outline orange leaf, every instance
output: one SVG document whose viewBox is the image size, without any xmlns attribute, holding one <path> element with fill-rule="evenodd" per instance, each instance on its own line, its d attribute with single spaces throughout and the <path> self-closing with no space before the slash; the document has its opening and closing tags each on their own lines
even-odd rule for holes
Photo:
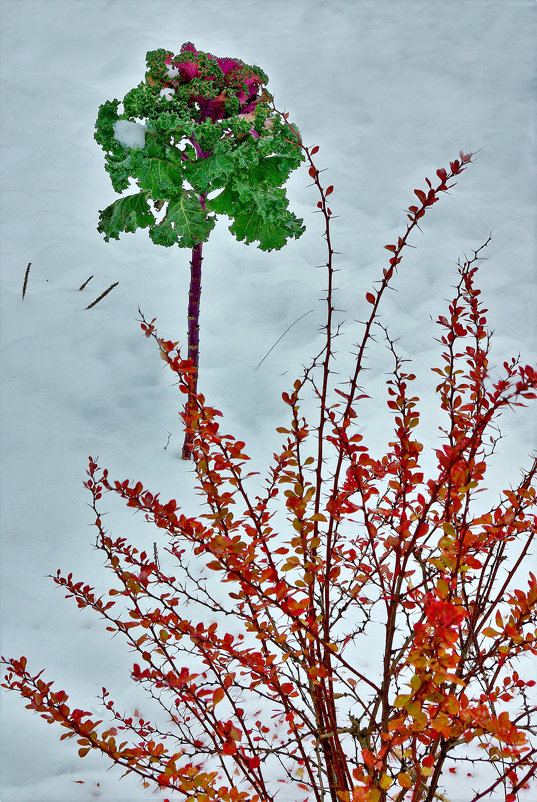
<svg viewBox="0 0 537 802">
<path fill-rule="evenodd" d="M 218 688 L 214 691 L 213 698 L 213 707 L 217 705 L 224 697 L 225 693 L 223 688 Z"/>
<path fill-rule="evenodd" d="M 412 788 L 412 780 L 410 774 L 405 772 L 403 772 L 398 775 L 397 779 L 400 786 L 404 788 Z"/>
</svg>

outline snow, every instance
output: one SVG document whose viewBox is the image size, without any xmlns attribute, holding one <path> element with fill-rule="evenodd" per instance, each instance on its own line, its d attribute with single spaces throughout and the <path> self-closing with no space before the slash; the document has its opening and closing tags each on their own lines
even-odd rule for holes
<svg viewBox="0 0 537 802">
<path fill-rule="evenodd" d="M 115 122 L 113 127 L 114 137 L 119 143 L 126 147 L 143 149 L 145 145 L 145 134 L 147 129 L 144 125 L 126 120 L 120 119 Z"/>
<path fill-rule="evenodd" d="M 429 450 L 436 443 L 438 420 L 431 366 L 440 360 L 434 318 L 455 281 L 456 260 L 493 236 L 480 278 L 495 335 L 494 367 L 520 350 L 526 363 L 535 364 L 537 352 L 535 230 L 535 4 L 530 0 L 381 0 L 333 0 L 246 0 L 152 1 L 150 13 L 142 0 L 4 0 L 1 58 L 2 92 L 2 423 L 2 656 L 24 656 L 70 694 L 73 704 L 98 713 L 97 695 L 104 684 L 123 710 L 148 709 L 148 702 L 128 678 L 132 656 L 87 612 L 66 601 L 48 577 L 59 567 L 105 591 L 109 578 L 96 551 L 87 494 L 82 487 L 89 453 L 117 479 L 132 478 L 180 503 L 192 515 L 200 510 L 190 466 L 179 459 L 182 439 L 176 415 L 181 403 L 170 373 L 139 329 L 137 308 L 157 319 L 160 333 L 173 340 L 185 339 L 189 253 L 155 247 L 143 231 L 106 244 L 96 230 L 98 211 L 116 199 L 92 131 L 100 103 L 121 96 L 143 79 L 145 51 L 163 47 L 177 52 L 186 40 L 203 50 L 263 67 L 279 108 L 288 111 L 308 144 L 321 146 L 316 161 L 326 183 L 332 183 L 333 245 L 338 253 L 338 306 L 346 327 L 339 343 L 337 368 L 345 378 L 366 292 L 386 262 L 385 246 L 402 232 L 413 189 L 463 151 L 480 152 L 452 191 L 432 209 L 401 266 L 396 289 L 384 304 L 384 318 L 402 353 L 415 361 Z M 201 388 L 210 402 L 225 413 L 225 428 L 246 442 L 255 469 L 264 469 L 279 441 L 273 430 L 287 420 L 281 396 L 319 346 L 325 280 L 321 217 L 314 214 L 317 198 L 304 167 L 287 182 L 290 206 L 307 224 L 305 236 L 273 254 L 237 243 L 221 219 L 204 249 L 201 333 Z M 25 710 L 19 697 L 2 692 L 1 802 L 74 802 L 161 799 L 93 754 L 80 761 L 74 744 L 59 741 L 59 732 Z M 494 491 L 516 481 L 537 441 L 537 417 L 530 410 L 503 417 L 503 434 L 487 485 Z M 362 433 L 378 450 L 389 437 L 383 407 L 388 359 L 381 345 L 371 350 L 367 391 L 375 396 L 362 423 Z M 152 545 L 156 536 L 126 509 L 111 506 L 106 525 L 114 532 Z M 451 802 L 468 802 L 472 778 L 446 777 L 446 793 Z M 84 308 L 116 280 L 120 284 L 90 311 Z M 24 302 L 20 290 L 28 261 L 32 263 Z M 302 315 L 260 366 L 256 367 L 283 332 Z"/>
<path fill-rule="evenodd" d="M 175 94 L 175 90 L 171 87 L 167 88 L 163 88 L 160 92 L 160 97 L 164 97 L 168 100 L 171 100 Z"/>
<path fill-rule="evenodd" d="M 175 66 L 170 65 L 166 68 L 166 72 L 170 79 L 174 78 L 179 75 L 179 68 Z"/>
</svg>

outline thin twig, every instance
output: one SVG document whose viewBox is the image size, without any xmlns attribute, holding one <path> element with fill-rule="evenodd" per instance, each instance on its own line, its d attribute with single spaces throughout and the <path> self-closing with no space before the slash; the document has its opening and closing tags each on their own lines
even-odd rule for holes
<svg viewBox="0 0 537 802">
<path fill-rule="evenodd" d="M 31 263 L 28 263 L 26 270 L 23 284 L 22 295 L 22 300 L 24 300 L 26 292 L 28 279 L 31 265 Z"/>
<path fill-rule="evenodd" d="M 119 282 L 115 282 L 96 299 L 89 305 L 86 308 L 86 310 L 91 308 L 94 306 L 108 294 L 113 288 L 119 284 Z"/>
<path fill-rule="evenodd" d="M 256 367 L 257 370 L 260 366 L 267 357 L 289 330 L 304 317 L 308 314 L 314 310 L 310 310 L 303 314 L 288 327 L 273 345 L 258 364 Z"/>
<path fill-rule="evenodd" d="M 79 291 L 83 290 L 94 276 L 95 275 L 91 275 L 79 288 Z"/>
</svg>

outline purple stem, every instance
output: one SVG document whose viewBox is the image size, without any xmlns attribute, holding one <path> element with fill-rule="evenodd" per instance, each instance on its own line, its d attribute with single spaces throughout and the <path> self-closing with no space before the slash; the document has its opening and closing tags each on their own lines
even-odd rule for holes
<svg viewBox="0 0 537 802">
<path fill-rule="evenodd" d="M 196 394 L 197 388 L 199 357 L 199 317 L 201 289 L 202 242 L 196 242 L 192 248 L 191 275 L 189 293 L 188 316 L 188 359 L 192 359 L 195 370 L 192 390 Z M 191 458 L 193 436 L 186 432 L 182 450 L 182 459 L 187 460 Z M 203 152 L 195 138 L 191 136 L 190 141 L 194 145 L 198 158 L 207 158 L 212 151 Z M 206 195 L 200 195 L 200 205 L 205 209 Z"/>
<path fill-rule="evenodd" d="M 192 260 L 190 264 L 191 274 L 189 294 L 188 315 L 188 359 L 192 360 L 194 365 L 195 371 L 192 392 L 197 393 L 197 387 L 199 356 L 199 316 L 201 288 L 202 242 L 198 242 L 193 246 L 192 253 Z M 185 437 L 182 452 L 182 459 L 186 460 L 191 458 L 192 435 L 187 433 Z"/>
</svg>

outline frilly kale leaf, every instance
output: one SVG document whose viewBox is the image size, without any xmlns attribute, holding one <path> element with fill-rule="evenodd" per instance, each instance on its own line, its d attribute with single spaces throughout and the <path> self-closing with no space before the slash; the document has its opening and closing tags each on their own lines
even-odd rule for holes
<svg viewBox="0 0 537 802">
<path fill-rule="evenodd" d="M 138 228 L 146 228 L 156 221 L 150 209 L 147 199 L 147 193 L 141 192 L 134 195 L 130 195 L 119 199 L 109 206 L 105 210 L 100 212 L 98 231 L 104 234 L 106 243 L 110 238 L 119 239 L 119 232 L 133 232 Z"/>
<path fill-rule="evenodd" d="M 167 247 L 177 243 L 180 247 L 192 248 L 198 242 L 203 242 L 207 240 L 215 224 L 215 216 L 209 216 L 203 209 L 197 196 L 193 192 L 185 191 L 182 195 L 171 200 L 168 205 L 166 213 L 162 222 L 152 227 L 149 232 L 150 237 L 153 242 Z"/>
<path fill-rule="evenodd" d="M 183 175 L 179 166 L 164 158 L 146 156 L 138 150 L 132 160 L 132 174 L 141 188 L 148 191 L 154 200 L 170 200 L 182 192 Z"/>
<path fill-rule="evenodd" d="M 114 124 L 118 118 L 118 111 L 119 101 L 115 99 L 112 101 L 107 101 L 100 106 L 95 126 L 96 131 L 94 135 L 95 140 L 102 146 L 104 150 L 111 150 L 117 143 L 114 138 Z"/>
<path fill-rule="evenodd" d="M 200 192 L 207 192 L 224 186 L 229 178 L 236 170 L 236 163 L 234 155 L 228 152 L 221 152 L 215 151 L 211 155 L 204 159 L 200 159 L 191 163 L 185 170 L 188 175 L 188 179 Z"/>
<path fill-rule="evenodd" d="M 288 238 L 293 237 L 297 238 L 304 232 L 305 228 L 292 212 L 285 211 L 276 219 L 270 216 L 264 216 L 260 209 L 250 207 L 247 212 L 236 214 L 234 222 L 229 228 L 230 232 L 234 234 L 239 241 L 245 240 L 246 245 L 259 240 L 259 248 L 264 251 L 279 250 L 286 244 Z"/>
<path fill-rule="evenodd" d="M 234 220 L 228 229 L 240 240 L 248 244 L 258 241 L 260 250 L 267 251 L 282 248 L 290 237 L 298 238 L 306 230 L 301 221 L 291 212 L 287 210 L 288 202 L 283 189 L 259 186 L 253 187 L 242 180 L 238 179 L 231 183 L 216 197 L 207 201 L 208 208 L 218 213 L 225 214 Z"/>
</svg>

